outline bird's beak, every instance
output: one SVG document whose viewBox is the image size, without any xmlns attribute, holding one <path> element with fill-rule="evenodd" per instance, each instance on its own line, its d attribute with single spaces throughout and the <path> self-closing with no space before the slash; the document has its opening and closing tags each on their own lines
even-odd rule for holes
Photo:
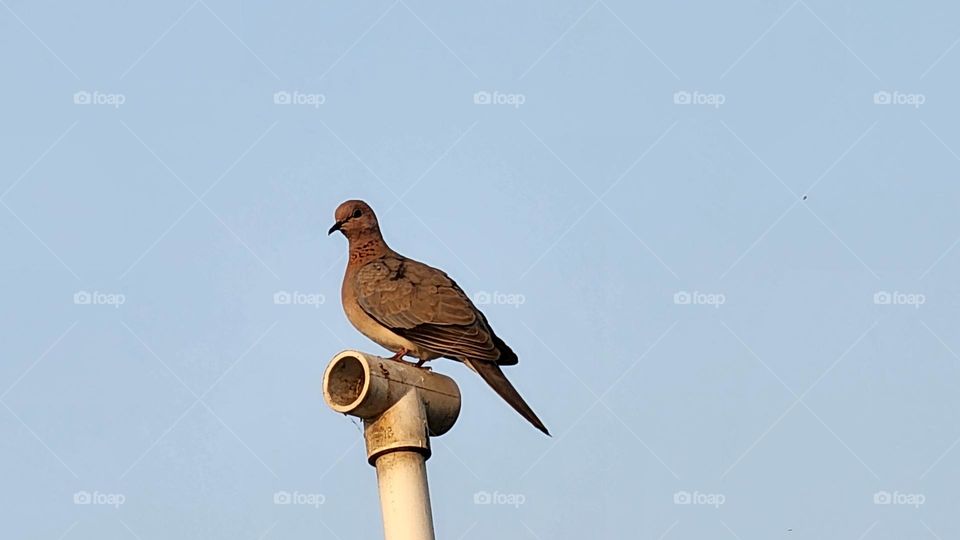
<svg viewBox="0 0 960 540">
<path fill-rule="evenodd" d="M 337 231 L 341 230 L 343 223 L 342 221 L 338 221 L 332 225 L 328 231 L 328 236 L 334 232 Z"/>
</svg>

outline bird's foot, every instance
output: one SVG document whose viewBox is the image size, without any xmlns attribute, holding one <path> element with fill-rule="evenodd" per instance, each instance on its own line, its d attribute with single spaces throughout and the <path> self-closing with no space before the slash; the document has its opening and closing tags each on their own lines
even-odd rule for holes
<svg viewBox="0 0 960 540">
<path fill-rule="evenodd" d="M 416 362 L 411 362 L 402 359 L 411 352 L 406 349 L 402 349 L 393 356 L 387 359 L 394 361 L 400 362 L 411 366 L 420 368 L 428 371 L 432 371 L 431 368 L 427 367 L 423 365 L 427 360 L 420 359 Z"/>
</svg>

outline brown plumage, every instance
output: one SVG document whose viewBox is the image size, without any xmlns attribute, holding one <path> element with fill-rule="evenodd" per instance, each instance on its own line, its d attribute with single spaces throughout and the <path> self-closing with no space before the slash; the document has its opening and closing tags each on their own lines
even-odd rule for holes
<svg viewBox="0 0 960 540">
<path fill-rule="evenodd" d="M 329 233 L 339 230 L 349 240 L 349 261 L 346 268 L 341 294 L 344 311 L 351 323 L 363 334 L 400 357 L 410 355 L 419 359 L 421 363 L 440 357 L 461 361 L 476 372 L 511 406 L 538 429 L 549 435 L 547 429 L 505 376 L 499 366 L 518 364 L 517 356 L 493 331 L 486 319 L 460 287 L 444 272 L 396 253 L 384 243 L 376 216 L 364 201 L 352 200 L 343 203 L 336 209 L 336 222 Z"/>
</svg>

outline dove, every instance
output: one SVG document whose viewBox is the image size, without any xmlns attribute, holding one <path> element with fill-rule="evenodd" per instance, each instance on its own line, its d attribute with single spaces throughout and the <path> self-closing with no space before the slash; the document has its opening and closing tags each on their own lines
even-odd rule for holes
<svg viewBox="0 0 960 540">
<path fill-rule="evenodd" d="M 503 373 L 501 366 L 517 365 L 518 358 L 508 345 L 494 333 L 486 318 L 454 280 L 442 271 L 399 254 L 391 249 L 383 239 L 377 218 L 370 206 L 361 200 L 349 200 L 339 205 L 335 212 L 335 222 L 327 233 L 341 232 L 348 240 L 349 258 L 342 283 L 341 298 L 346 317 L 358 331 L 379 345 L 396 354 L 390 359 L 400 361 L 406 356 L 417 358 L 418 368 L 428 361 L 442 357 L 462 362 L 478 374 L 494 391 L 531 424 L 548 436 L 549 431 Z"/>
</svg>

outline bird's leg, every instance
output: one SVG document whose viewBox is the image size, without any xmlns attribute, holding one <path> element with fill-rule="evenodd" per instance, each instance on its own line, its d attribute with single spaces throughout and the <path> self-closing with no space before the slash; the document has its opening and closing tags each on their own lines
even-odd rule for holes
<svg viewBox="0 0 960 540">
<path fill-rule="evenodd" d="M 403 360 L 404 356 L 410 353 L 410 351 L 404 348 L 402 348 L 393 356 L 388 359 L 390 360 L 400 362 L 409 365 L 424 369 L 430 372 L 431 368 L 422 366 L 427 360 L 419 359 L 416 363 Z"/>
</svg>

